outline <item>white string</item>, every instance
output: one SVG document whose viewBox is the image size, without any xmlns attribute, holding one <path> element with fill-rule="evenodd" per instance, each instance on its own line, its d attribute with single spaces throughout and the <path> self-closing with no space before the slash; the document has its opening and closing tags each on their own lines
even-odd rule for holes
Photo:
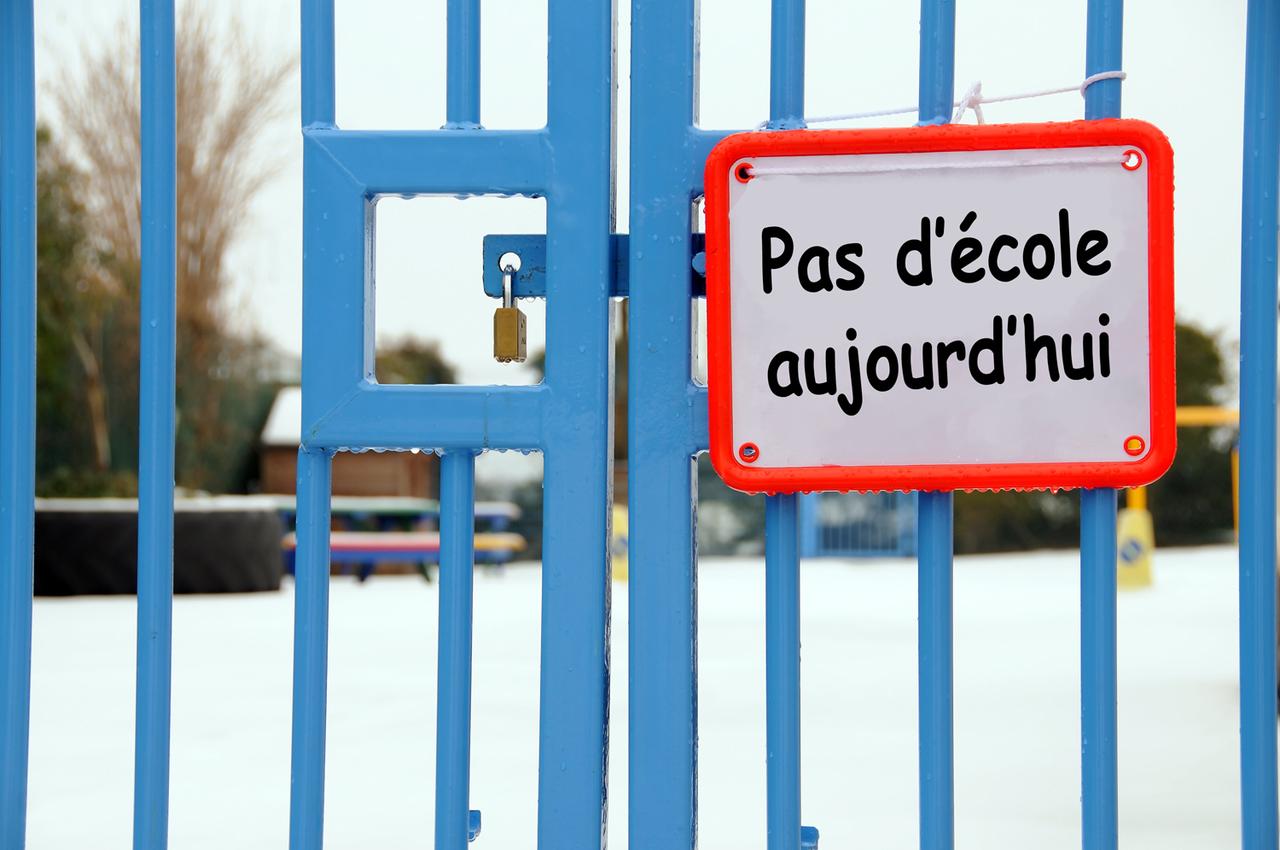
<svg viewBox="0 0 1280 850">
<path fill-rule="evenodd" d="M 979 124 L 986 123 L 981 108 L 982 104 L 1014 101 L 1079 91 L 1083 98 L 1089 87 L 1095 83 L 1110 79 L 1125 80 L 1127 75 L 1124 71 L 1115 70 L 1097 73 L 1086 77 L 1080 85 L 988 97 L 982 95 L 980 81 L 974 83 L 966 92 L 962 98 L 951 103 L 956 110 L 952 123 L 958 122 L 969 108 L 973 110 Z M 812 117 L 804 118 L 805 124 L 812 124 L 916 113 L 919 106 Z M 769 121 L 757 125 L 757 129 L 767 129 Z"/>
<path fill-rule="evenodd" d="M 807 175 L 862 174 L 952 169 L 973 169 L 1067 165 L 1122 165 L 1129 162 L 1130 154 L 1103 153 L 1023 159 L 985 160 L 956 160 L 927 162 L 907 161 L 872 163 L 850 163 L 823 165 L 752 165 L 748 172 L 750 177 L 774 175 Z"/>
</svg>

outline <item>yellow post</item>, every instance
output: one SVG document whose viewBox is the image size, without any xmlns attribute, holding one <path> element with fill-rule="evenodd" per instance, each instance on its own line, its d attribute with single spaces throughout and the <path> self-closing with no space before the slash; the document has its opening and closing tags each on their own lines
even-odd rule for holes
<svg viewBox="0 0 1280 850">
<path fill-rule="evenodd" d="M 615 504 L 612 509 L 612 531 L 611 550 L 612 576 L 614 580 L 624 581 L 628 580 L 628 511 L 625 504 Z"/>
<path fill-rule="evenodd" d="M 1239 479 L 1240 469 L 1239 448 L 1237 444 L 1232 447 L 1231 460 L 1232 499 L 1233 515 L 1233 526 L 1237 542 L 1239 538 Z"/>
<path fill-rule="evenodd" d="M 1152 558 L 1154 547 L 1154 530 L 1152 517 L 1147 507 L 1146 487 L 1136 487 L 1127 491 L 1126 507 L 1119 512 L 1117 522 L 1117 585 L 1123 589 L 1134 589 L 1153 585 Z"/>
</svg>

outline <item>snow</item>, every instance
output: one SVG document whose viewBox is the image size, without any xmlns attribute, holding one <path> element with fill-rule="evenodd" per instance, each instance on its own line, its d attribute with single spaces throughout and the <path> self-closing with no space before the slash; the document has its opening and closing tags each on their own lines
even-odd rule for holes
<svg viewBox="0 0 1280 850">
<path fill-rule="evenodd" d="M 301 386 L 284 386 L 277 392 L 261 435 L 261 443 L 266 446 L 298 446 L 301 437 L 302 395 Z"/>
<path fill-rule="evenodd" d="M 956 835 L 960 848 L 1079 848 L 1078 560 L 1073 552 L 959 558 L 956 567 Z M 1129 848 L 1238 847 L 1237 586 L 1234 549 L 1159 550 L 1154 588 L 1119 595 L 1121 845 Z M 907 561 L 810 562 L 803 566 L 803 820 L 820 828 L 825 848 L 913 848 L 917 844 L 915 570 Z M 287 837 L 293 599 L 289 585 L 281 593 L 176 599 L 171 844 L 181 850 L 284 847 Z M 410 576 L 333 580 L 326 848 L 429 846 L 432 842 L 436 586 Z M 128 846 L 131 819 L 135 604 L 131 598 L 38 599 L 35 610 L 29 836 L 31 850 Z M 763 568 L 759 560 L 704 559 L 699 572 L 700 848 L 764 847 Z M 484 815 L 477 848 L 534 848 L 536 815 L 539 570 L 518 564 L 501 572 L 479 572 L 476 583 L 472 802 Z M 612 847 L 626 847 L 626 583 L 614 583 L 609 831 Z"/>
</svg>

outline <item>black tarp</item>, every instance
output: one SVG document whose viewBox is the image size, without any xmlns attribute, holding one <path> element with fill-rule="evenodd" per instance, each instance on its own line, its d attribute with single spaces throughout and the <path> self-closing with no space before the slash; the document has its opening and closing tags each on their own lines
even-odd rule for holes
<svg viewBox="0 0 1280 850">
<path fill-rule="evenodd" d="M 282 574 L 281 544 L 283 529 L 279 515 L 274 510 L 245 510 L 177 511 L 174 516 L 174 589 L 176 593 L 225 593 L 278 590 Z M 37 510 L 35 521 L 35 595 L 60 596 L 87 594 L 136 594 L 137 518 L 136 511 Z"/>
</svg>

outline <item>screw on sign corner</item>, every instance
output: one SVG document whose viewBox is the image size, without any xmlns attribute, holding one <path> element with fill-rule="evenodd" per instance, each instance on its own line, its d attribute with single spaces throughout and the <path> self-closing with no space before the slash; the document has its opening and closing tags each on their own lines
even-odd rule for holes
<svg viewBox="0 0 1280 850">
<path fill-rule="evenodd" d="M 750 441 L 741 445 L 738 451 L 738 455 L 741 460 L 746 463 L 754 463 L 759 459 L 760 451 L 758 446 Z"/>
<path fill-rule="evenodd" d="M 1135 435 L 1131 435 L 1124 440 L 1124 449 L 1127 454 L 1135 457 L 1141 455 L 1146 448 L 1144 439 Z"/>
<path fill-rule="evenodd" d="M 1143 165 L 1143 157 L 1141 152 L 1135 149 L 1129 149 L 1124 152 L 1124 160 L 1122 160 L 1122 167 L 1130 171 L 1136 171 Z"/>
<path fill-rule="evenodd" d="M 751 180 L 754 176 L 751 162 L 741 162 L 734 169 L 734 175 L 738 182 L 745 184 Z"/>
</svg>

